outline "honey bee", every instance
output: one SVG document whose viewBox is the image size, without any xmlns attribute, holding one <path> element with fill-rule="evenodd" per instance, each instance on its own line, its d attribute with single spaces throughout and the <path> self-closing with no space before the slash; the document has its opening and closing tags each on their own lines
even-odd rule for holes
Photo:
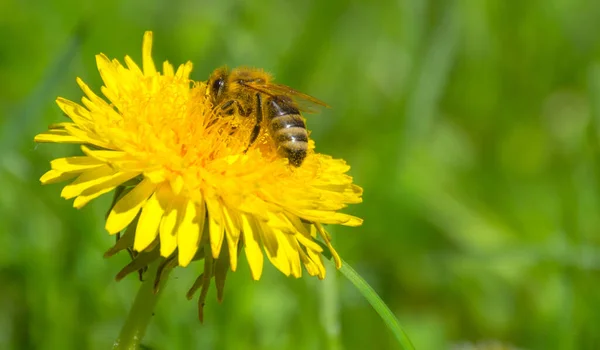
<svg viewBox="0 0 600 350">
<path fill-rule="evenodd" d="M 287 86 L 274 83 L 271 75 L 259 69 L 242 67 L 230 71 L 224 67 L 215 70 L 211 75 L 207 83 L 209 95 L 215 108 L 219 108 L 224 115 L 238 115 L 244 117 L 252 117 L 256 119 L 250 137 L 247 150 L 256 141 L 265 123 L 279 155 L 288 159 L 290 164 L 296 167 L 300 166 L 306 157 L 308 148 L 308 134 L 305 123 L 300 111 L 313 112 L 309 105 L 317 105 L 328 107 L 325 103 L 315 98 L 297 91 Z"/>
</svg>

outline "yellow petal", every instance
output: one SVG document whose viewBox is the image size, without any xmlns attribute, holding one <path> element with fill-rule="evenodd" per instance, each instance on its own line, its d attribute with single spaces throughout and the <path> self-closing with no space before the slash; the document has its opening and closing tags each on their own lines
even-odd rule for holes
<svg viewBox="0 0 600 350">
<path fill-rule="evenodd" d="M 52 169 L 64 173 L 78 173 L 101 167 L 106 164 L 105 163 L 89 157 L 83 156 L 77 156 L 75 157 L 71 157 L 59 158 L 51 161 L 51 165 Z"/>
<path fill-rule="evenodd" d="M 160 168 L 156 170 L 148 169 L 147 169 L 143 172 L 145 177 L 149 179 L 153 182 L 156 183 L 160 183 L 166 180 L 165 170 Z"/>
<path fill-rule="evenodd" d="M 178 215 L 181 210 L 181 206 L 182 200 L 179 198 L 174 196 L 169 189 L 170 196 L 165 196 L 165 198 L 158 197 L 161 204 L 165 209 L 165 213 L 162 219 L 159 227 L 160 243 L 161 243 L 160 250 L 161 256 L 166 257 L 170 256 L 174 252 L 177 247 L 176 227 L 178 223 Z"/>
<path fill-rule="evenodd" d="M 174 69 L 172 65 L 167 61 L 166 61 L 164 62 L 163 63 L 163 74 L 164 76 L 173 77 L 174 75 Z"/>
<path fill-rule="evenodd" d="M 144 35 L 143 42 L 142 54 L 143 54 L 142 58 L 144 75 L 149 76 L 156 75 L 156 70 L 151 54 L 153 37 L 153 33 L 150 31 L 146 31 Z"/>
<path fill-rule="evenodd" d="M 290 262 L 286 253 L 285 248 L 281 246 L 281 242 L 278 236 L 284 234 L 280 231 L 272 228 L 265 224 L 262 224 L 261 237 L 267 256 L 273 265 L 288 277 L 291 273 L 291 269 Z"/>
<path fill-rule="evenodd" d="M 135 236 L 135 240 L 133 246 L 133 250 L 140 252 L 147 248 L 155 239 L 157 235 L 160 222 L 164 214 L 164 210 L 161 206 L 159 202 L 157 193 L 161 191 L 163 186 L 159 186 L 143 207 L 137 226 Z"/>
<path fill-rule="evenodd" d="M 82 101 L 87 108 L 92 112 L 98 111 L 102 111 L 107 112 L 113 109 L 101 98 L 92 91 L 89 87 L 83 80 L 78 77 L 76 81 L 79 86 L 88 98 L 90 103 L 85 103 L 86 98 L 82 98 Z M 99 71 L 101 75 L 106 74 L 106 69 L 100 69 L 100 65 L 99 61 L 104 61 L 108 62 L 108 58 L 103 55 L 96 55 L 96 61 L 99 66 Z M 109 83 L 115 86 L 114 78 L 108 81 L 104 80 L 106 86 L 110 88 Z"/>
<path fill-rule="evenodd" d="M 66 126 L 65 129 L 68 133 L 79 139 L 83 141 L 83 143 L 87 143 L 95 145 L 102 148 L 108 149 L 112 149 L 114 148 L 110 143 L 103 139 L 101 139 L 95 134 L 85 130 L 80 129 L 77 127 Z"/>
<path fill-rule="evenodd" d="M 146 179 L 144 180 L 117 202 L 110 212 L 105 227 L 108 232 L 112 234 L 119 232 L 129 225 L 136 216 L 141 208 L 156 188 L 157 185 Z"/>
<path fill-rule="evenodd" d="M 192 261 L 198 249 L 201 239 L 202 232 L 204 225 L 204 219 L 206 214 L 204 202 L 198 203 L 188 200 L 184 210 L 184 214 L 178 229 L 177 235 L 179 255 L 179 265 L 185 267 Z"/>
<path fill-rule="evenodd" d="M 320 271 L 317 265 L 312 260 L 304 251 L 303 249 L 299 249 L 298 251 L 300 258 L 302 262 L 306 268 L 309 275 L 314 276 L 318 276 L 320 275 Z"/>
<path fill-rule="evenodd" d="M 72 126 L 76 125 L 75 123 L 71 122 L 57 122 L 59 123 L 54 123 L 50 124 L 48 128 L 51 130 L 59 130 L 63 129 L 67 126 Z"/>
<path fill-rule="evenodd" d="M 324 229 L 321 224 L 317 223 L 313 225 L 316 227 L 316 228 L 321 237 L 325 242 L 331 253 L 335 263 L 335 265 L 337 269 L 341 268 L 342 264 L 341 260 L 338 254 L 331 244 L 331 239 L 329 235 Z"/>
<path fill-rule="evenodd" d="M 300 248 L 297 241 L 295 240 L 294 236 L 282 233 L 279 237 L 280 245 L 283 247 L 291 268 L 291 275 L 297 278 L 301 277 L 302 273 L 302 267 L 300 259 L 299 252 L 298 252 Z"/>
<path fill-rule="evenodd" d="M 183 65 L 181 65 L 179 66 L 175 75 L 177 78 L 184 79 L 189 79 L 189 76 L 192 70 L 192 63 L 188 61 Z"/>
<path fill-rule="evenodd" d="M 218 258 L 220 253 L 224 237 L 224 230 L 225 226 L 223 223 L 223 217 L 218 200 L 206 198 L 206 204 L 208 212 L 209 226 L 209 233 L 211 250 L 213 258 Z"/>
<path fill-rule="evenodd" d="M 223 216 L 225 220 L 226 232 L 225 236 L 227 240 L 229 250 L 230 258 L 230 266 L 232 271 L 236 271 L 237 267 L 237 253 L 238 245 L 240 234 L 240 220 L 239 216 L 235 211 L 223 206 Z"/>
<path fill-rule="evenodd" d="M 298 210 L 292 207 L 289 207 L 288 210 L 292 213 L 306 220 L 315 222 L 319 222 L 325 224 L 337 224 L 354 227 L 362 225 L 363 221 L 362 219 L 347 214 L 336 212 L 327 211 L 319 210 Z"/>
<path fill-rule="evenodd" d="M 74 173 L 64 173 L 54 170 L 50 170 L 44 174 L 40 179 L 41 184 L 50 184 L 63 181 L 69 180 L 74 178 L 78 176 L 80 174 Z"/>
<path fill-rule="evenodd" d="M 76 124 L 80 126 L 92 126 L 92 121 L 88 110 L 87 110 L 78 104 L 69 100 L 59 97 L 56 102 L 61 110 Z"/>
<path fill-rule="evenodd" d="M 86 205 L 90 201 L 100 196 L 113 190 L 120 184 L 128 180 L 129 180 L 129 175 L 125 173 L 121 173 L 122 177 L 120 178 L 118 177 L 109 182 L 100 184 L 89 188 L 83 191 L 80 195 L 75 198 L 73 205 L 75 208 L 79 209 Z"/>
<path fill-rule="evenodd" d="M 126 159 L 130 157 L 126 152 L 113 150 L 93 150 L 86 146 L 87 145 L 82 145 L 81 148 L 84 153 L 88 156 L 92 158 L 96 159 L 105 163 L 110 162 Z"/>
<path fill-rule="evenodd" d="M 175 195 L 179 195 L 185 184 L 183 179 L 180 175 L 176 176 L 170 181 L 171 187 L 172 190 Z"/>
<path fill-rule="evenodd" d="M 103 165 L 103 166 L 84 172 L 74 181 L 70 184 L 64 187 L 61 193 L 61 196 L 66 199 L 70 199 L 79 195 L 85 190 L 92 187 L 103 184 L 111 184 L 122 179 L 124 173 L 117 172 L 108 165 Z M 128 173 L 128 176 L 135 177 L 137 174 Z"/>
<path fill-rule="evenodd" d="M 299 218 L 297 216 L 289 214 L 284 214 L 285 219 L 289 222 L 289 225 L 293 226 L 293 231 L 291 232 L 298 241 L 300 243 L 306 247 L 315 251 L 322 252 L 322 247 L 313 241 L 310 234 Z"/>
<path fill-rule="evenodd" d="M 117 73 L 113 64 L 107 56 L 103 54 L 98 54 L 100 55 L 96 55 L 96 63 L 101 77 L 103 81 L 105 86 L 109 89 L 115 91 L 119 91 L 120 81 L 122 77 Z M 81 88 L 88 97 L 92 103 L 98 106 L 103 106 L 106 102 L 103 100 L 94 93 L 83 82 L 78 80 L 78 82 Z M 89 109 L 92 106 L 86 105 Z"/>
<path fill-rule="evenodd" d="M 125 60 L 124 58 L 125 63 L 130 71 L 136 75 L 140 77 L 144 75 L 143 74 L 141 70 L 137 64 L 132 60 L 130 56 L 125 56 Z"/>
<path fill-rule="evenodd" d="M 326 275 L 326 271 L 321 254 L 308 249 L 307 254 L 311 260 L 319 270 L 317 275 L 320 279 L 324 279 Z"/>
<path fill-rule="evenodd" d="M 245 251 L 253 280 L 259 280 L 263 269 L 264 257 L 261 251 L 259 229 L 253 221 L 253 219 L 247 215 L 241 215 L 242 225 L 242 229 L 245 245 Z"/>
<path fill-rule="evenodd" d="M 54 130 L 50 130 L 46 132 L 38 134 L 34 137 L 34 141 L 40 143 L 59 143 L 76 144 L 80 144 L 85 142 L 85 141 L 76 136 L 71 135 L 70 133 L 65 130 L 56 129 Z"/>
<path fill-rule="evenodd" d="M 117 91 L 113 90 L 110 89 L 104 86 L 103 85 L 100 89 L 102 93 L 108 100 L 113 102 L 113 103 L 117 108 L 121 105 L 120 102 L 119 96 Z"/>
</svg>

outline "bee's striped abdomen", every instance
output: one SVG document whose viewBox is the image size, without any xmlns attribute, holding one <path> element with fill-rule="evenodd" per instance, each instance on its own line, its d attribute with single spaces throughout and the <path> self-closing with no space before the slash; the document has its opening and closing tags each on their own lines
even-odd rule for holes
<svg viewBox="0 0 600 350">
<path fill-rule="evenodd" d="M 268 114 L 267 116 L 272 137 L 275 142 L 278 151 L 280 155 L 287 158 L 291 164 L 297 167 L 301 165 L 307 154 L 308 146 L 308 135 L 304 121 L 300 113 L 291 100 L 285 99 L 278 97 L 273 97 L 268 102 Z"/>
</svg>

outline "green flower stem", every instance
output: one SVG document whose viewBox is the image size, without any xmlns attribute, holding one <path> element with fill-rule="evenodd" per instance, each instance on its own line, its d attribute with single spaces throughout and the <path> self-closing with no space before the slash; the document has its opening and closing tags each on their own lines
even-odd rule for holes
<svg viewBox="0 0 600 350">
<path fill-rule="evenodd" d="M 158 259 L 148 266 L 148 270 L 144 274 L 144 279 L 136 296 L 128 316 L 113 347 L 114 350 L 132 350 L 140 348 L 140 344 L 145 334 L 148 325 L 153 315 L 155 306 L 162 291 L 167 278 L 161 278 L 160 286 L 158 293 L 154 293 L 154 282 L 160 259 Z"/>
</svg>

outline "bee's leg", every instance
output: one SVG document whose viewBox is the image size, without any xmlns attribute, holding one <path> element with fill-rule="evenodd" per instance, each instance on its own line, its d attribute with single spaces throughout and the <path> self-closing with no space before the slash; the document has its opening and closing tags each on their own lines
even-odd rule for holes
<svg viewBox="0 0 600 350">
<path fill-rule="evenodd" d="M 234 100 L 230 100 L 222 104 L 220 108 L 223 114 L 227 115 L 231 115 L 234 113 L 235 109 L 233 108 Z"/>
<path fill-rule="evenodd" d="M 236 114 L 243 117 L 247 117 L 251 115 L 252 112 L 252 108 L 245 109 L 242 105 L 238 100 L 233 99 L 229 100 L 222 104 L 220 108 L 223 114 L 227 116 L 232 116 Z M 230 134 L 231 135 L 235 133 L 237 129 L 237 126 L 232 126 Z"/>
<path fill-rule="evenodd" d="M 250 110 L 246 111 L 242 106 L 238 100 L 230 100 L 222 104 L 221 108 L 222 112 L 226 115 L 232 115 L 237 112 L 240 115 L 245 117 L 249 115 L 251 111 Z"/>
<path fill-rule="evenodd" d="M 256 123 L 253 129 L 251 134 L 250 139 L 248 146 L 246 150 L 247 151 L 251 145 L 255 142 L 260 132 L 262 122 L 263 118 L 262 99 L 260 94 L 256 94 Z"/>
</svg>

